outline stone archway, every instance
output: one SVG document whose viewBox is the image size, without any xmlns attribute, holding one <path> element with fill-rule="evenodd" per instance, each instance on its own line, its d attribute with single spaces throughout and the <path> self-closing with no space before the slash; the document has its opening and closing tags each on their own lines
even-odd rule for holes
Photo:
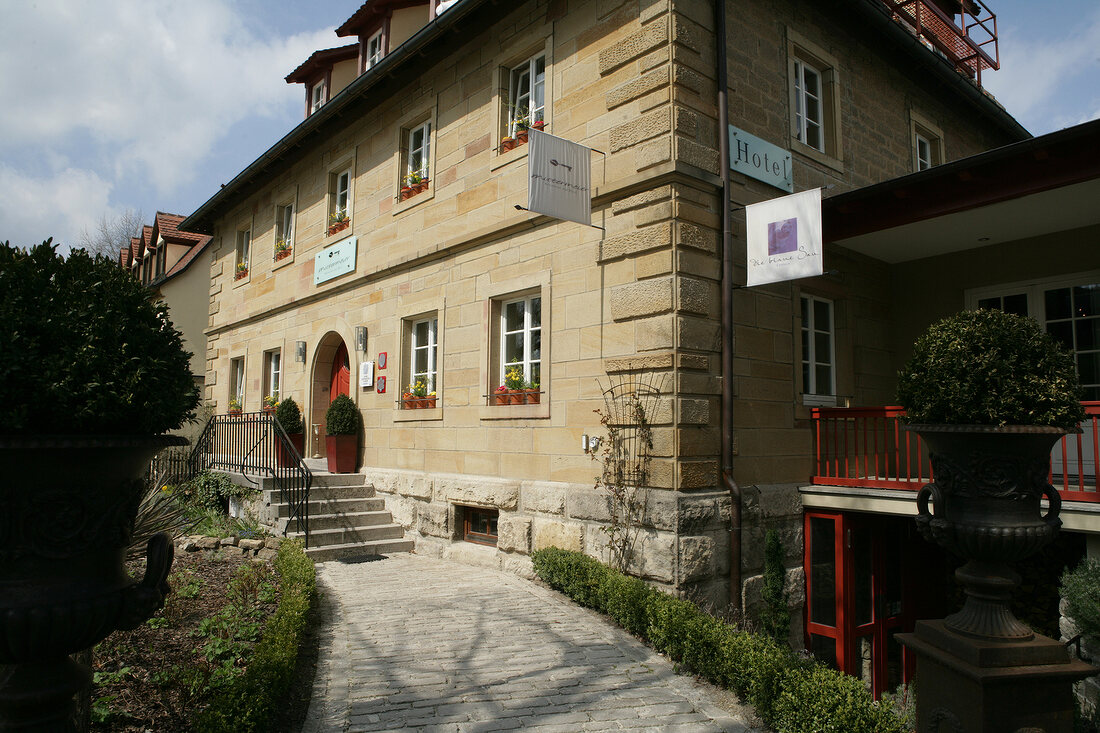
<svg viewBox="0 0 1100 733">
<path fill-rule="evenodd" d="M 345 394 L 350 394 L 350 358 L 346 343 L 340 334 L 334 331 L 330 331 L 322 337 L 314 351 L 314 357 L 311 373 L 311 398 L 306 414 L 309 420 L 309 436 L 310 444 L 307 448 L 307 453 L 317 456 L 325 456 L 325 415 L 330 403 L 335 397 L 334 389 Z M 317 426 L 319 435 L 314 436 L 313 426 Z"/>
</svg>

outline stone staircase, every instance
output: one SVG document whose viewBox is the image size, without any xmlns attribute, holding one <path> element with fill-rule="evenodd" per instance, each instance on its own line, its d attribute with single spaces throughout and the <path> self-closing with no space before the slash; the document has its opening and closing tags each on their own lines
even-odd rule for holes
<svg viewBox="0 0 1100 733">
<path fill-rule="evenodd" d="M 384 499 L 376 496 L 373 486 L 366 483 L 362 474 L 331 474 L 324 471 L 311 460 L 307 462 L 314 474 L 309 503 L 309 546 L 305 552 L 314 562 L 413 551 L 414 541 L 406 538 L 402 526 L 393 522 L 391 513 L 386 510 Z M 273 491 L 270 507 L 277 515 L 279 531 L 286 526 L 289 515 L 289 506 Z M 289 531 L 287 537 L 305 537 L 302 533 Z"/>
</svg>

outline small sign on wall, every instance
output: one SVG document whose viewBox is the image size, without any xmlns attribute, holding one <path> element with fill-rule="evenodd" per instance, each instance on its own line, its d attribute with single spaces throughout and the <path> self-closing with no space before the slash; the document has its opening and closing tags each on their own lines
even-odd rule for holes
<svg viewBox="0 0 1100 733">
<path fill-rule="evenodd" d="M 370 361 L 361 363 L 360 367 L 359 384 L 360 388 L 367 388 L 373 386 L 374 380 L 374 362 Z"/>
<path fill-rule="evenodd" d="M 378 376 L 376 382 L 376 393 L 380 394 L 384 394 L 386 391 L 386 376 Z"/>
<path fill-rule="evenodd" d="M 387 352 L 380 352 L 378 356 L 378 360 L 377 362 L 379 370 L 384 370 L 387 365 Z"/>
<path fill-rule="evenodd" d="M 731 125 L 729 125 L 729 142 L 730 168 L 743 174 L 789 192 L 793 192 L 792 157 L 790 152 Z"/>
<path fill-rule="evenodd" d="M 315 286 L 356 269 L 357 237 L 352 236 L 317 253 L 315 257 L 314 270 L 314 282 Z"/>
</svg>

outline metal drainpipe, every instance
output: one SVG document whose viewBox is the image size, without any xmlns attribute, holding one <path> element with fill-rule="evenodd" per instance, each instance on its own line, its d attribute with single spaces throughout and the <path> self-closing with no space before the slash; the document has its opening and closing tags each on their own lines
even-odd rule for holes
<svg viewBox="0 0 1100 733">
<path fill-rule="evenodd" d="M 732 476 L 733 464 L 732 428 L 733 396 L 733 270 L 732 251 L 733 241 L 730 202 L 731 191 L 729 158 L 726 14 L 725 0 L 715 0 L 715 18 L 717 59 L 718 115 L 720 175 L 722 182 L 720 201 L 722 212 L 722 225 L 721 334 L 722 340 L 721 371 L 721 426 L 720 473 L 722 485 L 729 491 L 731 502 L 730 562 L 729 579 L 729 602 L 736 609 L 741 610 L 741 493 Z"/>
</svg>

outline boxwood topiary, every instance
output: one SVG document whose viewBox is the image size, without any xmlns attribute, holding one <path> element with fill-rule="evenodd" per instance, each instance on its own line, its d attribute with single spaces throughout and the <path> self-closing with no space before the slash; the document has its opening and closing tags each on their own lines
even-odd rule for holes
<svg viewBox="0 0 1100 733">
<path fill-rule="evenodd" d="M 293 399 L 288 396 L 279 402 L 276 408 L 275 414 L 276 418 L 287 434 L 294 434 L 303 433 L 304 429 L 302 418 L 299 408 Z"/>
<path fill-rule="evenodd" d="M 1080 388 L 1072 356 L 1030 318 L 985 309 L 959 313 L 934 324 L 915 342 L 913 355 L 899 375 L 898 398 L 907 411 L 907 420 L 911 423 L 1003 426 L 1008 425 L 1038 425 L 1073 430 L 1084 417 Z"/>
<path fill-rule="evenodd" d="M 172 326 L 165 303 L 152 301 L 148 290 L 111 260 L 76 249 L 63 259 L 50 239 L 28 250 L 0 243 L 0 434 L 54 433 L 75 434 L 158 434 L 181 427 L 193 414 L 200 398 L 190 370 L 190 354 L 184 350 L 181 334 Z"/>
<path fill-rule="evenodd" d="M 326 435 L 353 435 L 358 433 L 360 422 L 360 414 L 358 408 L 348 395 L 340 394 L 332 401 L 326 413 Z"/>
</svg>

